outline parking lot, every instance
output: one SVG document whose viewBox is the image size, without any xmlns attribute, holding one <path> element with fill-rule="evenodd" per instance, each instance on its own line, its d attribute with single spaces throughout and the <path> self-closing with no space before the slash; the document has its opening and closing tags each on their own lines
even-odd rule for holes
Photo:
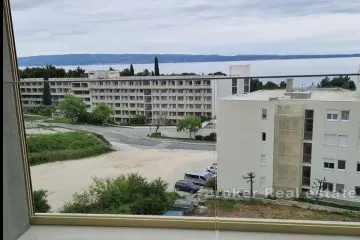
<svg viewBox="0 0 360 240">
<path fill-rule="evenodd" d="M 135 148 L 125 144 L 119 144 L 115 143 L 114 146 L 118 151 L 103 155 L 79 160 L 58 162 L 39 165 L 31 167 L 31 174 L 33 189 L 43 189 L 48 190 L 48 199 L 53 211 L 58 211 L 66 201 L 71 201 L 73 193 L 81 191 L 91 184 L 94 177 L 99 179 L 114 178 L 122 174 L 137 173 L 151 180 L 160 177 L 168 183 L 169 191 L 173 191 L 175 182 L 180 179 L 184 179 L 184 173 L 188 171 L 206 171 L 207 167 L 217 160 L 215 151 L 188 150 L 182 149 L 145 149 Z"/>
</svg>

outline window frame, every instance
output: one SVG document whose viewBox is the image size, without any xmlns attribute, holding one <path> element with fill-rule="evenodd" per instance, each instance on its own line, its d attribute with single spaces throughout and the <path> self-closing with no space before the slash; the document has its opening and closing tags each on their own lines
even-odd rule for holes
<svg viewBox="0 0 360 240">
<path fill-rule="evenodd" d="M 22 162 L 25 179 L 25 184 L 27 195 L 28 210 L 30 215 L 29 221 L 30 225 L 57 225 L 80 226 L 101 226 L 114 227 L 167 228 L 184 229 L 234 231 L 268 232 L 285 233 L 327 234 L 355 236 L 359 230 L 359 223 L 307 221 L 269 219 L 241 219 L 214 217 L 178 217 L 156 216 L 122 215 L 92 214 L 85 215 L 81 214 L 40 213 L 34 213 L 32 198 L 32 188 L 31 184 L 29 163 L 26 150 L 25 131 L 21 106 L 20 87 L 15 83 L 19 82 L 19 77 L 14 38 L 14 34 L 11 17 L 9 0 L 4 0 L 4 16 L 6 28 L 3 30 L 6 37 L 7 35 L 8 44 L 4 43 L 4 49 L 8 45 L 9 52 L 4 54 L 4 58 L 9 58 L 10 65 L 4 66 L 4 72 L 8 71 L 11 76 L 9 81 L 14 91 L 14 97 L 8 101 L 14 101 L 14 106 L 16 114 L 11 119 L 16 119 L 11 126 L 15 129 L 13 136 L 5 136 L 10 138 L 19 135 L 20 140 L 16 146 L 21 153 L 21 159 L 10 159 Z"/>
</svg>

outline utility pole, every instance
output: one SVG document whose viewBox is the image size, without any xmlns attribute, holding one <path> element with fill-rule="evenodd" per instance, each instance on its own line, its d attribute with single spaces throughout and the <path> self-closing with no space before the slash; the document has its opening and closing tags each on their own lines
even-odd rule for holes
<svg viewBox="0 0 360 240">
<path fill-rule="evenodd" d="M 246 177 L 244 176 L 243 175 L 243 179 L 247 180 L 247 182 L 250 182 L 250 187 L 251 197 L 255 197 L 253 195 L 253 189 L 254 179 L 256 176 L 254 172 L 249 172 Z"/>
</svg>

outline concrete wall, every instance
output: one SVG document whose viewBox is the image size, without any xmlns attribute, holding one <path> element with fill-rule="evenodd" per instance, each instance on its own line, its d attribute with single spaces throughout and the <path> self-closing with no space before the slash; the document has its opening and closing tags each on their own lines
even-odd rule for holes
<svg viewBox="0 0 360 240">
<path fill-rule="evenodd" d="M 189 131 L 179 132 L 176 131 L 176 127 L 160 127 L 159 131 L 162 133 L 162 136 L 177 138 L 189 138 Z M 196 133 L 195 134 L 196 135 L 200 135 L 204 136 L 208 135 L 213 132 L 215 132 L 215 128 L 202 128 Z M 192 138 L 195 138 L 194 134 L 192 133 Z M 155 127 L 154 130 L 152 131 L 155 131 Z"/>
<path fill-rule="evenodd" d="M 259 190 L 258 194 L 264 194 L 265 188 L 271 188 L 273 180 L 273 160 L 274 126 L 275 102 L 250 101 L 242 100 L 228 100 L 218 99 L 217 130 L 217 144 L 218 174 L 218 188 L 231 191 L 234 189 L 239 190 L 248 190 L 250 185 L 242 178 L 250 171 L 255 172 L 256 176 L 254 189 Z M 262 108 L 267 108 L 268 118 L 263 120 L 262 117 Z M 264 166 L 261 165 L 261 156 L 263 153 L 266 157 L 266 162 Z M 260 187 L 260 177 L 265 177 L 265 185 Z M 265 142 L 262 141 L 262 132 L 266 132 L 267 138 Z"/>
<path fill-rule="evenodd" d="M 14 85 L 9 83 L 4 83 L 4 81 L 13 81 L 11 70 L 10 57 L 8 45 L 8 41 L 6 31 L 5 18 L 3 24 L 3 91 L 3 142 L 3 231 L 4 229 L 3 238 L 7 240 L 12 240 L 16 239 L 28 229 L 29 225 L 29 214 L 27 202 L 27 198 L 24 175 L 24 171 L 22 159 L 20 141 L 18 124 L 16 116 Z"/>
</svg>

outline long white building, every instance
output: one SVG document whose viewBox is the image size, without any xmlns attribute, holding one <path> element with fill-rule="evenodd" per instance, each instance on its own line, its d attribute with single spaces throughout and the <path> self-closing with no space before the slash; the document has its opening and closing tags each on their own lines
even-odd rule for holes
<svg viewBox="0 0 360 240">
<path fill-rule="evenodd" d="M 214 117 L 216 110 L 216 99 L 234 94 L 246 93 L 250 92 L 250 86 L 249 79 L 239 79 L 235 77 L 248 77 L 250 74 L 250 65 L 242 65 L 238 66 L 230 66 L 230 74 L 229 78 L 216 80 L 212 79 L 208 79 L 204 76 L 141 76 L 121 77 L 119 71 L 92 71 L 88 72 L 88 78 L 50 78 L 49 81 L 53 103 L 57 104 L 64 98 L 65 94 L 71 94 L 83 98 L 90 112 L 99 102 L 105 102 L 109 106 L 115 109 L 115 120 L 119 122 L 126 123 L 135 115 L 143 115 L 151 119 L 153 119 L 160 115 L 166 115 L 166 118 L 173 123 L 187 115 L 192 115 Z M 43 79 L 31 79 L 21 79 L 21 87 L 22 103 L 24 107 L 42 105 Z"/>
<path fill-rule="evenodd" d="M 217 141 L 218 177 L 218 188 L 236 193 L 249 190 L 250 186 L 243 178 L 249 172 L 254 172 L 256 176 L 254 186 L 257 194 L 265 196 L 273 192 L 294 194 L 295 197 L 304 194 L 316 194 L 316 179 L 325 179 L 321 193 L 325 197 L 332 199 L 360 202 L 360 78 L 357 84 L 357 91 L 350 91 L 342 89 L 313 89 L 307 92 L 297 92 L 292 89 L 292 80 L 287 80 L 287 90 L 270 90 L 258 91 L 243 95 L 230 96 L 218 99 L 217 118 Z"/>
</svg>

